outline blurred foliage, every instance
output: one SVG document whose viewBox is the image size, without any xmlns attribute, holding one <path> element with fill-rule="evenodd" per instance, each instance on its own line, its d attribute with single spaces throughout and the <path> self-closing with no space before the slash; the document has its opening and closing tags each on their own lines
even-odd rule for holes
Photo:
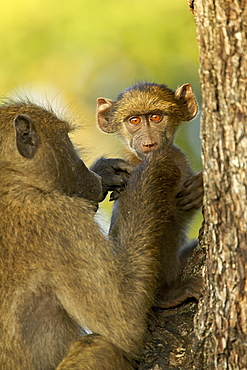
<svg viewBox="0 0 247 370">
<path fill-rule="evenodd" d="M 195 25 L 186 0 L 167 1 L 161 0 L 125 0 L 121 1 L 111 0 L 102 1 L 98 0 L 48 0 L 9 0 L 2 5 L 0 15 L 0 37 L 2 41 L 0 45 L 1 62 L 0 67 L 1 96 L 13 96 L 15 92 L 33 98 L 36 102 L 43 103 L 47 99 L 61 111 L 69 110 L 69 115 L 84 126 L 83 130 L 77 130 L 73 138 L 77 144 L 87 148 L 83 153 L 85 161 L 88 165 L 102 154 L 121 156 L 121 144 L 112 136 L 99 132 L 95 124 L 95 102 L 97 97 L 104 96 L 113 99 L 124 89 L 139 81 L 148 81 L 168 84 L 170 88 L 175 89 L 180 85 L 187 82 L 192 84 L 199 101 L 198 66 L 198 49 L 196 40 Z M 187 152 L 196 170 L 200 169 L 199 123 L 197 119 L 183 127 L 177 137 L 177 144 Z"/>
</svg>

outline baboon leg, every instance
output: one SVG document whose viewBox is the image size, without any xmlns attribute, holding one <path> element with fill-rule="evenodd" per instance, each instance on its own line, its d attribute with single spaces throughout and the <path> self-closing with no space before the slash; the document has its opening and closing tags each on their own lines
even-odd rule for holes
<svg viewBox="0 0 247 370">
<path fill-rule="evenodd" d="M 73 343 L 66 357 L 65 357 L 57 368 L 57 370 L 134 370 L 135 368 L 120 349 L 119 349 L 106 339 L 100 335 L 96 334 L 90 334 L 83 337 L 79 340 Z"/>
</svg>

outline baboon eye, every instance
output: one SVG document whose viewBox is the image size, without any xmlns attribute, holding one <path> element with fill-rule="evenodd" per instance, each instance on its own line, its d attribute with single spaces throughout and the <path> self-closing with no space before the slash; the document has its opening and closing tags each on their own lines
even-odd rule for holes
<svg viewBox="0 0 247 370">
<path fill-rule="evenodd" d="M 141 122 L 141 118 L 137 116 L 135 117 L 131 117 L 129 120 L 130 123 L 134 125 L 136 125 L 140 123 Z"/>
<path fill-rule="evenodd" d="M 162 116 L 159 114 L 153 114 L 150 116 L 150 120 L 156 122 L 160 122 L 162 120 Z"/>
</svg>

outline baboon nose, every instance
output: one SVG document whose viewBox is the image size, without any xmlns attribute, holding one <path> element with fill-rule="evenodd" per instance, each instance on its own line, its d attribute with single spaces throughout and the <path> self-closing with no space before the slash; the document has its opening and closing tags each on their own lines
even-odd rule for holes
<svg viewBox="0 0 247 370">
<path fill-rule="evenodd" d="M 142 148 L 143 152 L 149 152 L 157 148 L 157 143 L 142 143 Z"/>
</svg>

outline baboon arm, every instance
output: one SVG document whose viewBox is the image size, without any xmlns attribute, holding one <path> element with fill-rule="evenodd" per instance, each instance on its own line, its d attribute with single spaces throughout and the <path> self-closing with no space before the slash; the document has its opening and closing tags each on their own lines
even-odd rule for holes
<svg viewBox="0 0 247 370">
<path fill-rule="evenodd" d="M 142 339 L 145 316 L 138 309 L 138 305 L 133 301 L 128 301 L 125 297 L 126 295 L 117 274 L 112 258 L 107 261 L 105 256 L 101 255 L 101 261 L 95 261 L 99 258 L 94 251 L 94 247 L 99 249 L 99 245 L 95 246 L 91 243 L 90 247 L 92 250 L 92 260 L 89 258 L 85 261 L 85 256 L 70 256 L 70 261 L 69 266 L 73 266 L 73 271 L 65 266 L 59 277 L 55 277 L 53 282 L 54 292 L 61 305 L 65 310 L 76 322 L 79 326 L 92 332 L 102 334 L 111 339 L 114 345 L 119 345 L 128 353 L 138 353 Z M 141 328 L 140 332 L 133 330 L 132 323 Z M 110 248 L 110 245 L 100 245 L 106 250 Z M 104 264 L 104 268 L 99 269 L 100 264 Z M 74 259 L 73 263 L 70 262 Z"/>
</svg>

